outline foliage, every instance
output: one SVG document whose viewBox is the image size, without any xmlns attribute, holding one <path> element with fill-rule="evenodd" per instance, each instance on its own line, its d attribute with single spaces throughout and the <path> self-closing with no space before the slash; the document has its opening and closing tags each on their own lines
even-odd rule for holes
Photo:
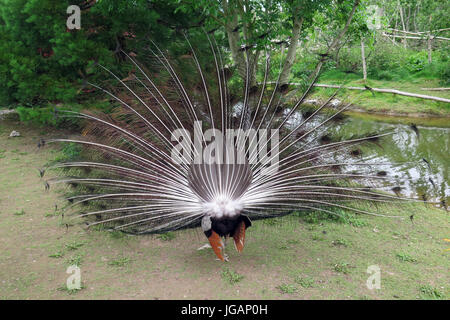
<svg viewBox="0 0 450 320">
<path fill-rule="evenodd" d="M 427 53 L 423 51 L 422 51 L 409 56 L 406 64 L 406 68 L 412 73 L 417 72 L 423 70 L 427 63 Z"/>
<path fill-rule="evenodd" d="M 219 46 L 225 49 L 224 59 L 227 66 L 235 65 L 240 74 L 244 55 L 238 48 L 242 45 L 254 46 L 247 53 L 250 58 L 259 58 L 259 65 L 264 61 L 263 50 L 269 48 L 271 53 L 272 79 L 282 72 L 289 41 L 282 51 L 278 41 L 292 38 L 296 18 L 301 17 L 300 45 L 296 52 L 297 58 L 291 69 L 291 81 L 306 84 L 322 53 L 341 31 L 355 2 L 354 0 L 303 0 L 299 1 L 283 0 L 264 1 L 260 0 L 239 1 L 235 0 L 140 0 L 128 1 L 106 0 L 91 1 L 77 0 L 0 0 L 0 106 L 16 105 L 21 119 L 42 125 L 67 126 L 78 122 L 55 116 L 55 107 L 79 111 L 84 107 L 111 112 L 111 102 L 99 100 L 104 96 L 87 86 L 86 81 L 99 84 L 109 77 L 94 65 L 98 62 L 120 76 L 126 76 L 132 69 L 121 50 L 134 53 L 139 61 L 147 62 L 149 38 L 176 57 L 185 55 L 188 48 L 183 33 L 187 32 L 193 47 L 203 54 L 210 45 L 203 40 L 205 31 L 217 30 L 213 34 Z M 366 55 L 368 75 L 372 79 L 399 81 L 419 77 L 440 79 L 442 85 L 450 84 L 450 66 L 448 50 L 439 40 L 433 43 L 432 64 L 427 63 L 426 41 L 408 41 L 408 48 L 393 44 L 368 27 L 373 11 L 371 5 L 376 4 L 383 9 L 382 27 L 400 28 L 399 9 L 406 15 L 406 30 L 423 31 L 448 28 L 448 13 L 450 6 L 449 1 L 417 0 L 386 1 L 362 0 L 357 9 L 346 34 L 338 45 L 343 47 L 327 59 L 322 67 L 325 72 L 336 70 L 359 76 L 362 71 L 360 39 L 367 45 Z M 66 10 L 69 5 L 79 5 L 82 9 L 80 30 L 66 30 L 67 15 Z M 235 71 L 229 85 L 232 93 L 242 90 L 242 80 Z M 201 65 L 210 65 L 213 61 L 211 55 L 199 54 Z M 188 76 L 196 75 L 180 63 L 180 72 Z M 437 34 L 448 38 L 448 33 L 442 32 Z M 256 76 L 261 81 L 262 73 Z"/>
<path fill-rule="evenodd" d="M 417 260 L 410 255 L 406 253 L 397 253 L 396 256 L 401 262 L 417 262 Z"/>
<path fill-rule="evenodd" d="M 299 284 L 304 288 L 310 288 L 314 286 L 314 279 L 310 277 L 306 277 L 298 276 L 295 278 L 295 282 Z"/>
<path fill-rule="evenodd" d="M 131 259 L 127 257 L 119 257 L 117 258 L 112 260 L 108 262 L 108 265 L 118 267 L 123 267 L 127 265 L 131 262 Z"/>
<path fill-rule="evenodd" d="M 296 286 L 292 284 L 282 284 L 277 287 L 280 291 L 281 293 L 286 294 L 293 294 L 297 292 L 298 292 L 298 290 Z"/>
<path fill-rule="evenodd" d="M 237 283 L 241 281 L 243 278 L 243 276 L 234 271 L 229 269 L 230 268 L 224 268 L 222 271 L 222 276 L 223 280 L 227 282 L 232 285 Z"/>
<path fill-rule="evenodd" d="M 173 37 L 174 31 L 169 27 L 175 19 L 179 25 L 189 18 L 173 15 L 173 1 L 153 1 L 149 2 L 144 0 L 128 1 L 101 0 L 89 7 L 87 1 L 19 0 L 0 0 L 0 104 L 19 103 L 24 106 L 31 107 L 51 104 L 80 102 L 82 93 L 87 92 L 83 82 L 88 78 L 93 82 L 103 78 L 90 69 L 95 61 L 107 66 L 117 73 L 124 69 L 124 56 L 120 51 L 141 50 L 148 43 L 136 40 L 149 37 L 163 44 Z M 68 5 L 79 5 L 81 9 L 81 30 L 69 30 L 65 27 L 68 16 L 66 12 Z M 47 124 L 55 124 L 47 111 L 38 112 L 31 109 L 25 117 Z M 166 24 L 158 23 L 159 19 L 164 19 Z"/>
<path fill-rule="evenodd" d="M 176 238 L 176 234 L 173 232 L 168 232 L 158 235 L 158 238 L 163 241 L 170 241 Z"/>
<path fill-rule="evenodd" d="M 433 299 L 435 300 L 444 298 L 444 296 L 438 289 L 433 287 L 430 285 L 424 285 L 419 288 L 420 293 L 420 297 L 423 299 Z"/>
</svg>

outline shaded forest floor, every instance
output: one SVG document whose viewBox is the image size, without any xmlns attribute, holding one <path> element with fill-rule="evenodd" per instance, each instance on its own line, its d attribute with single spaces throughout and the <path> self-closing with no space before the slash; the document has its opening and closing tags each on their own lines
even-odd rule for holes
<svg viewBox="0 0 450 320">
<path fill-rule="evenodd" d="M 248 231 L 246 248 L 242 254 L 236 253 L 233 246 L 229 245 L 230 263 L 217 262 L 211 250 L 196 250 L 207 241 L 201 231 L 197 229 L 157 235 L 135 237 L 99 229 L 87 231 L 76 225 L 68 227 L 54 206 L 62 207 L 64 203 L 60 192 L 56 188 L 46 192 L 37 170 L 60 153 L 57 145 L 38 150 L 37 145 L 38 138 L 65 137 L 69 133 L 29 126 L 13 121 L 0 121 L 0 299 L 290 299 L 450 299 L 449 251 L 444 250 L 450 246 L 443 238 L 449 238 L 449 213 L 420 203 L 401 210 L 394 207 L 386 207 L 387 214 L 403 214 L 407 219 L 401 220 L 363 216 L 346 215 L 341 219 L 322 218 L 317 214 L 293 215 L 280 219 L 257 221 Z M 73 264 L 80 265 L 83 288 L 77 292 L 66 290 L 67 267 Z M 377 265 L 381 271 L 381 290 L 369 290 L 365 284 L 368 278 L 367 267 Z M 12 129 L 21 132 L 21 137 L 8 138 Z M 415 214 L 414 223 L 407 218 L 411 213 Z"/>
</svg>

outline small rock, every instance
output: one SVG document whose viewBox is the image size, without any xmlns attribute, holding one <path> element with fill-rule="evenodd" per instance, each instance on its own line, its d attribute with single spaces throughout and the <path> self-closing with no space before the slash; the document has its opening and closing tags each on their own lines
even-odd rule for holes
<svg viewBox="0 0 450 320">
<path fill-rule="evenodd" d="M 337 99 L 334 99 L 330 101 L 330 105 L 335 108 L 341 105 L 341 101 Z"/>
<path fill-rule="evenodd" d="M 8 116 L 9 115 L 13 114 L 17 115 L 17 111 L 15 110 L 0 110 L 0 120 L 6 119 Z"/>
<path fill-rule="evenodd" d="M 20 135 L 20 133 L 14 130 L 10 133 L 10 137 L 19 137 Z"/>
</svg>

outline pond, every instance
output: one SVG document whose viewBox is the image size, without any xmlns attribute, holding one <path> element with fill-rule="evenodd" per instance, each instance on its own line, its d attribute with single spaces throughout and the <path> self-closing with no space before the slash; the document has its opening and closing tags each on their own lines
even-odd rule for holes
<svg viewBox="0 0 450 320">
<path fill-rule="evenodd" d="M 448 172 L 450 164 L 449 150 L 450 136 L 450 128 L 444 127 L 428 126 L 437 123 L 449 126 L 449 119 L 432 119 L 428 122 L 426 118 L 419 121 L 410 118 L 394 119 L 387 117 L 384 122 L 380 116 L 373 117 L 366 115 L 351 114 L 348 118 L 329 127 L 330 133 L 347 139 L 356 134 L 393 131 L 392 135 L 384 137 L 379 147 L 364 148 L 364 162 L 375 163 L 387 163 L 376 167 L 378 171 L 385 171 L 389 176 L 399 178 L 402 196 L 413 197 L 421 197 L 425 195 L 429 200 L 442 201 L 450 196 L 450 182 Z M 335 160 L 349 162 L 357 162 L 362 160 L 346 155 L 337 155 Z M 356 166 L 349 165 L 345 169 L 350 171 L 355 170 Z M 416 124 L 417 131 L 410 126 L 413 121 L 421 124 Z M 360 165 L 357 170 L 362 170 Z"/>
</svg>

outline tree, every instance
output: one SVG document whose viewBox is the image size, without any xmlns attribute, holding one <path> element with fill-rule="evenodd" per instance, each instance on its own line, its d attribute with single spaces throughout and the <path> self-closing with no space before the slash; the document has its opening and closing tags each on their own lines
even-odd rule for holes
<svg viewBox="0 0 450 320">
<path fill-rule="evenodd" d="M 306 34 L 305 30 L 313 24 L 316 13 L 326 11 L 333 3 L 350 6 L 349 15 L 337 36 L 339 39 L 346 32 L 359 1 L 339 0 L 341 1 L 322 0 L 318 1 L 308 0 L 220 0 L 213 1 L 206 0 L 179 0 L 178 10 L 185 12 L 196 12 L 205 18 L 205 26 L 207 30 L 224 27 L 232 58 L 241 78 L 245 79 L 248 73 L 252 81 L 251 85 L 255 85 L 256 79 L 255 74 L 256 64 L 262 52 L 274 48 L 274 44 L 287 43 L 287 54 L 280 75 L 280 84 L 288 83 L 291 69 L 294 62 L 299 42 L 302 38 L 305 39 Z M 325 54 L 327 55 L 336 48 L 339 40 L 336 40 Z"/>
<path fill-rule="evenodd" d="M 83 87 L 83 78 L 96 77 L 87 70 L 91 62 L 97 61 L 111 68 L 116 73 L 124 69 L 122 50 L 142 51 L 147 42 L 142 40 L 150 37 L 162 45 L 173 40 L 177 33 L 169 26 L 173 24 L 182 25 L 190 20 L 189 15 L 174 15 L 175 1 L 153 0 L 118 1 L 112 0 L 86 1 L 64 0 L 60 1 L 46 0 L 0 0 L 0 103 L 20 103 L 32 106 L 38 106 L 52 103 L 77 101 L 79 92 Z M 69 5 L 78 5 L 81 9 L 81 30 L 66 30 L 66 22 L 68 15 L 66 11 Z"/>
</svg>

